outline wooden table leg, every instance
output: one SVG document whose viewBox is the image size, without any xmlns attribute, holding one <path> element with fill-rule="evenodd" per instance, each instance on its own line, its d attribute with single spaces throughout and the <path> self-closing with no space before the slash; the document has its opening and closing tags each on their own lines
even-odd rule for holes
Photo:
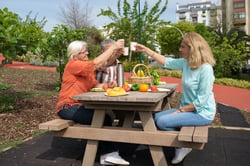
<svg viewBox="0 0 250 166">
<path fill-rule="evenodd" d="M 164 149 L 160 146 L 157 146 L 149 145 L 150 152 L 153 160 L 154 166 L 168 166 L 163 150 Z M 141 119 L 143 126 L 144 131 L 157 131 L 157 129 L 154 122 L 152 114 L 152 112 L 139 112 L 139 115 Z"/>
<path fill-rule="evenodd" d="M 99 141 L 89 140 L 88 139 L 87 144 L 85 150 L 84 156 L 83 159 L 82 166 L 93 166 L 95 161 L 98 145 Z M 96 127 L 100 128 L 104 125 L 103 124 L 105 117 L 105 110 L 95 110 L 92 122 L 91 127 Z"/>
<path fill-rule="evenodd" d="M 132 127 L 134 121 L 135 113 L 134 111 L 129 111 L 127 112 L 126 113 L 125 118 L 123 123 L 123 127 L 125 128 L 129 128 Z"/>
</svg>

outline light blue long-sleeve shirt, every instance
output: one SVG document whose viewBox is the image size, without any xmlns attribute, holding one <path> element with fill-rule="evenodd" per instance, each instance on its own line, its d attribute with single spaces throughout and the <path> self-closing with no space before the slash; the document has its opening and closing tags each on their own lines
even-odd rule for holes
<svg viewBox="0 0 250 166">
<path fill-rule="evenodd" d="M 213 120 L 216 112 L 216 105 L 213 92 L 213 84 L 215 79 L 213 69 L 211 65 L 207 63 L 206 63 L 202 65 L 198 68 L 194 70 L 193 70 L 189 67 L 188 62 L 186 59 L 182 58 L 176 59 L 170 58 L 166 58 L 164 66 L 164 68 L 172 69 L 177 70 L 182 70 L 182 85 L 183 93 L 182 95 L 180 107 L 187 105 L 192 103 L 196 109 L 195 113 L 196 112 L 206 119 Z"/>
</svg>

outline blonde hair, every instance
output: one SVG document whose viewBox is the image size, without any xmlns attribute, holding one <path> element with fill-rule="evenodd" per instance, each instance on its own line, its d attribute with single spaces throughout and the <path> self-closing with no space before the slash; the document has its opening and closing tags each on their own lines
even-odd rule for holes
<svg viewBox="0 0 250 166">
<path fill-rule="evenodd" d="M 76 40 L 78 41 L 74 41 L 70 43 L 67 49 L 67 56 L 69 59 L 70 60 L 76 58 L 77 58 L 83 47 L 87 48 L 87 43 L 84 41 L 80 41 Z"/>
<path fill-rule="evenodd" d="M 189 32 L 191 33 L 187 33 L 183 38 L 183 42 L 190 48 L 188 60 L 190 68 L 192 69 L 196 69 L 200 67 L 201 65 L 205 63 L 209 63 L 210 65 L 214 66 L 215 64 L 216 63 L 214 58 L 210 47 L 207 42 L 202 36 L 197 33 L 193 32 Z"/>
</svg>

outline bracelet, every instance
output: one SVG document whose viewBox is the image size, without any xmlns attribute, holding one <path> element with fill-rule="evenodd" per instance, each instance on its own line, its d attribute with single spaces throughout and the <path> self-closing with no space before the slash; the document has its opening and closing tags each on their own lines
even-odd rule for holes
<svg viewBox="0 0 250 166">
<path fill-rule="evenodd" d="M 182 110 L 184 109 L 183 108 L 180 108 L 179 111 L 182 112 L 186 112 Z"/>
</svg>

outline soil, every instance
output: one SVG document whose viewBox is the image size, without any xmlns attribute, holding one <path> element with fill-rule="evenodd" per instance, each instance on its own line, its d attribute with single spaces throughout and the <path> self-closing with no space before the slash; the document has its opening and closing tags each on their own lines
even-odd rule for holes
<svg viewBox="0 0 250 166">
<path fill-rule="evenodd" d="M 0 122 L 1 126 L 0 131 L 0 147 L 7 143 L 14 142 L 27 139 L 39 134 L 38 125 L 43 122 L 56 118 L 55 111 L 55 107 L 57 99 L 58 92 L 56 90 L 56 86 L 59 79 L 59 74 L 54 71 L 37 70 L 25 69 L 16 69 L 12 68 L 0 67 Z M 174 107 L 178 105 L 181 94 L 177 92 L 176 96 L 171 99 L 171 106 Z M 218 112 L 214 121 L 212 125 L 221 126 L 220 115 Z M 249 123 L 249 113 L 245 115 Z M 8 102 L 6 105 L 6 100 Z"/>
<path fill-rule="evenodd" d="M 17 141 L 31 137 L 35 135 L 38 131 L 38 125 L 42 122 L 44 122 L 55 118 L 55 106 L 57 99 L 58 92 L 55 89 L 57 80 L 59 80 L 58 73 L 53 71 L 36 70 L 22 69 L 16 69 L 1 67 L 0 70 L 0 122 L 1 126 L 0 131 L 0 147 L 6 143 Z M 9 87 L 2 88 L 1 84 L 6 85 Z M 4 101 L 8 101 L 8 104 L 3 104 Z M 12 107 L 14 109 L 5 110 Z"/>
</svg>

